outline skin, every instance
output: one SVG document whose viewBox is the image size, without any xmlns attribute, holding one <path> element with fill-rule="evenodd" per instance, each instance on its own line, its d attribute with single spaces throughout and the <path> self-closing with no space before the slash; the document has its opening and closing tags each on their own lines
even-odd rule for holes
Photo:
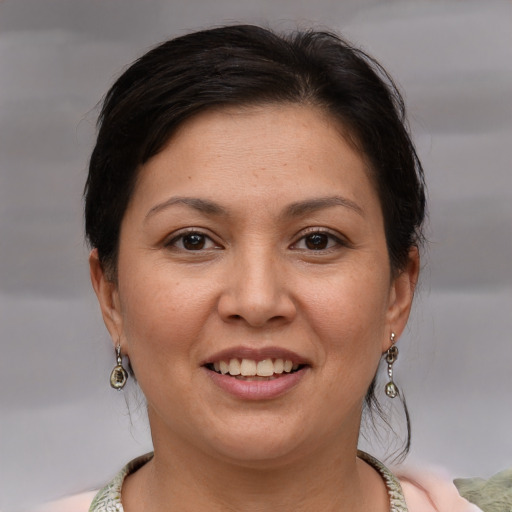
<svg viewBox="0 0 512 512">
<path fill-rule="evenodd" d="M 418 272 L 418 252 L 412 248 L 408 267 L 392 278 L 379 200 L 364 160 L 343 137 L 340 127 L 319 109 L 291 104 L 203 112 L 185 123 L 162 151 L 141 168 L 136 187 L 122 223 L 116 283 L 104 275 L 95 250 L 90 255 L 91 277 L 112 342 L 121 344 L 123 353 L 128 356 L 147 399 L 155 458 L 126 480 L 123 490 L 124 510 L 234 510 L 335 511 L 390 510 L 385 488 L 378 474 L 355 456 L 363 401 L 382 354 L 389 348 L 391 331 L 399 338 L 407 322 Z M 201 363 L 215 352 L 237 346 L 260 347 L 275 346 L 295 351 L 310 364 L 296 386 L 272 400 L 241 400 L 214 385 Z M 213 202 L 223 213 L 191 205 L 190 198 Z M 190 229 L 199 234 L 200 250 L 190 250 Z M 289 207 L 308 202 L 309 208 Z M 311 244 L 320 240 L 320 250 Z"/>
</svg>

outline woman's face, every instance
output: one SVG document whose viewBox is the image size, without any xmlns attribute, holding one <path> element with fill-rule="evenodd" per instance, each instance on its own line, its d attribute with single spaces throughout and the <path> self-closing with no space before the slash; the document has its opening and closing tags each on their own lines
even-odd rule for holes
<svg viewBox="0 0 512 512">
<path fill-rule="evenodd" d="M 120 341 L 147 399 L 150 422 L 156 450 L 164 440 L 228 460 L 237 460 L 247 464 L 287 461 L 305 454 L 357 442 L 362 403 L 382 353 L 389 347 L 391 331 L 401 334 L 408 316 L 417 269 L 415 257 L 406 272 L 392 280 L 379 200 L 361 156 L 345 141 L 338 126 L 316 108 L 289 105 L 213 111 L 201 114 L 186 122 L 160 153 L 143 166 L 122 224 L 116 285 L 104 277 L 94 251 L 91 256 L 91 274 L 113 342 Z"/>
</svg>

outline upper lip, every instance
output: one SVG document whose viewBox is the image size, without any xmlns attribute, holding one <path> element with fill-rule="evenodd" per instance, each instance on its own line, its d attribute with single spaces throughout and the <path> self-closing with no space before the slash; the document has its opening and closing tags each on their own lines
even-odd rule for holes
<svg viewBox="0 0 512 512">
<path fill-rule="evenodd" d="M 293 364 L 309 364 L 307 359 L 290 350 L 279 347 L 273 346 L 259 348 L 255 348 L 244 346 L 238 346 L 225 349 L 215 353 L 202 361 L 201 366 L 221 361 L 228 361 L 234 358 L 239 359 L 248 359 L 258 361 L 256 362 L 266 359 L 276 359 L 291 360 Z"/>
</svg>

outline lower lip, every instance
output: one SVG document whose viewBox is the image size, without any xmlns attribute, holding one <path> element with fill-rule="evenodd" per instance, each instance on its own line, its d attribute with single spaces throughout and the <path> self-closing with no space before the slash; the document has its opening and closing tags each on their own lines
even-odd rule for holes
<svg viewBox="0 0 512 512">
<path fill-rule="evenodd" d="M 228 375 L 220 374 L 204 368 L 208 375 L 217 386 L 235 397 L 246 400 L 269 400 L 283 395 L 297 385 L 304 376 L 308 368 L 307 367 L 292 373 L 282 374 L 278 377 L 271 380 L 266 380 L 248 381 L 235 378 Z"/>
</svg>

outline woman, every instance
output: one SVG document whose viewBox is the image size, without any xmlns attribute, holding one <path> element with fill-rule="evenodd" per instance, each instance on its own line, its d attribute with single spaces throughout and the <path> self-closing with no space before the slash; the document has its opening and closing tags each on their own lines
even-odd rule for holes
<svg viewBox="0 0 512 512">
<path fill-rule="evenodd" d="M 363 406 L 375 404 L 376 373 L 382 357 L 389 371 L 385 391 L 390 400 L 400 393 L 392 380 L 398 341 L 407 323 L 419 270 L 419 248 L 425 204 L 422 169 L 404 124 L 404 104 L 392 81 L 375 61 L 332 34 L 308 32 L 282 37 L 254 26 L 233 26 L 195 33 L 164 43 L 139 59 L 120 77 L 106 96 L 86 188 L 86 233 L 92 248 L 90 259 L 91 278 L 117 357 L 110 384 L 120 390 L 127 381 L 126 363 L 145 394 L 155 453 L 131 462 L 95 499 L 89 510 L 162 511 L 186 510 L 401 511 L 408 509 L 399 481 L 380 463 L 357 449 Z M 404 478 L 412 500 L 419 500 L 418 510 L 435 510 L 432 497 Z M 446 510 L 476 510 L 455 494 L 449 494 Z"/>
</svg>

